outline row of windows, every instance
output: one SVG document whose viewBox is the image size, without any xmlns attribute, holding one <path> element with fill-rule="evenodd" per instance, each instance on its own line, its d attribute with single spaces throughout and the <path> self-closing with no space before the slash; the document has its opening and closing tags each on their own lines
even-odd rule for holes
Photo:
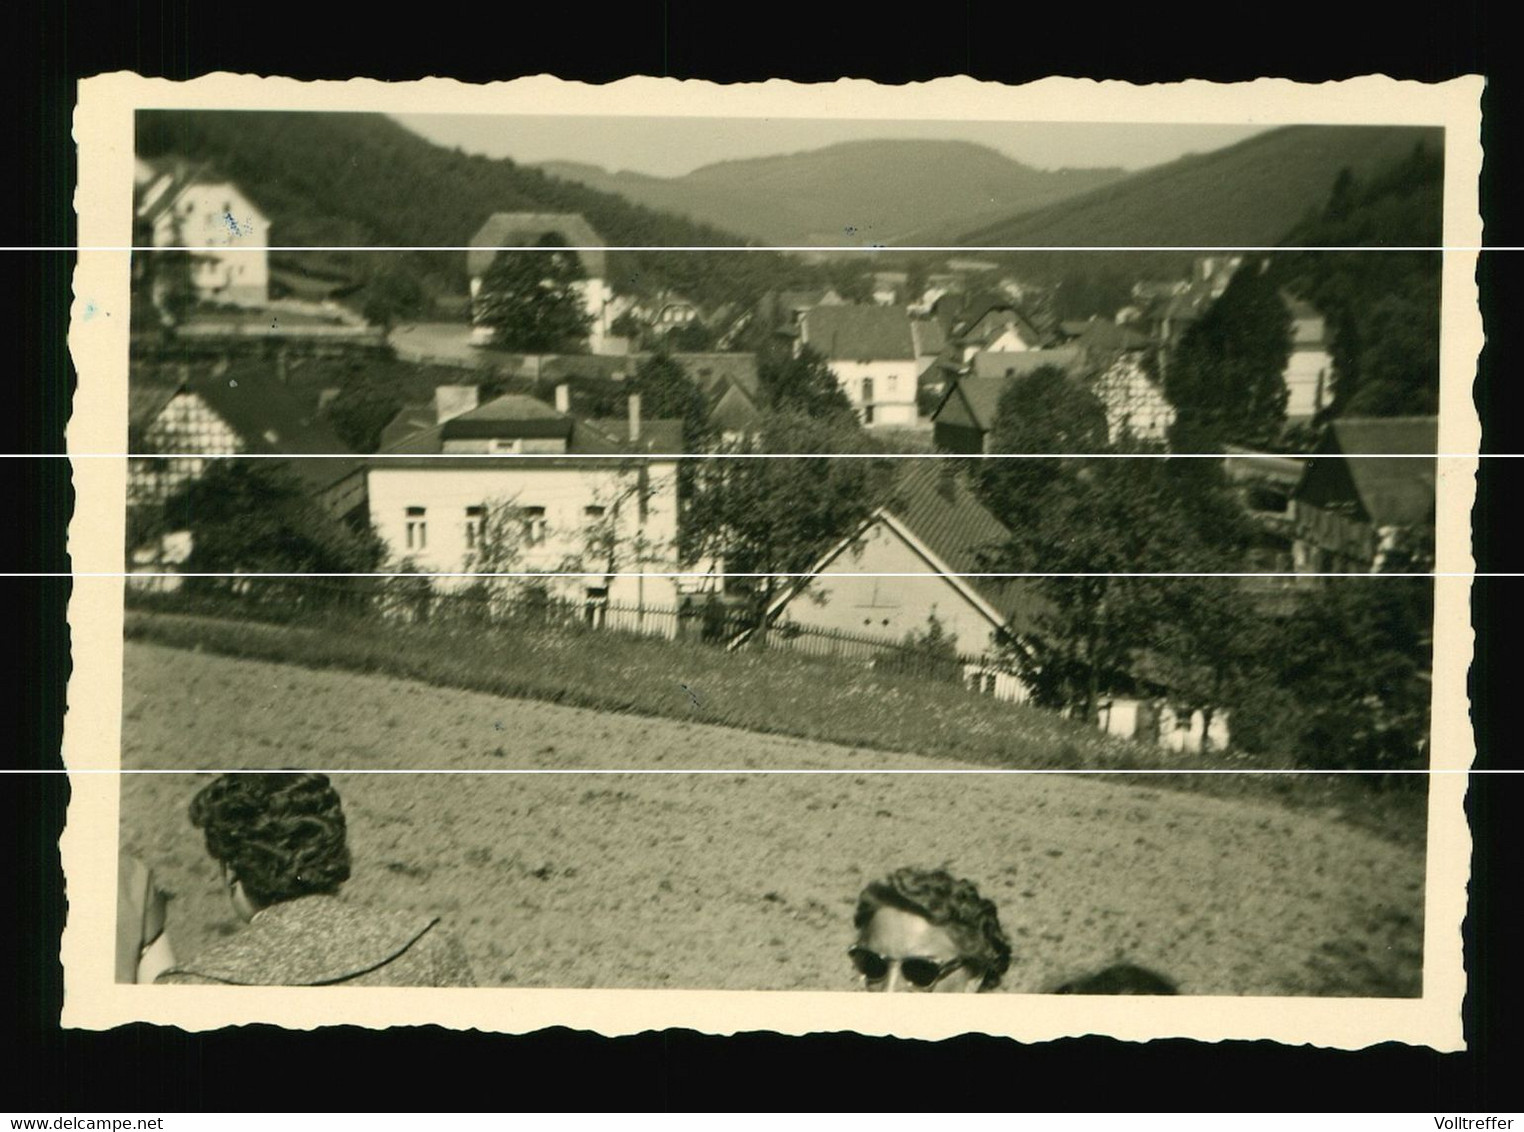
<svg viewBox="0 0 1524 1132">
<path fill-rule="evenodd" d="M 428 512 L 425 506 L 410 506 L 405 509 L 404 540 L 406 550 L 425 550 L 428 545 Z M 531 546 L 543 543 L 547 535 L 546 510 L 543 506 L 527 506 L 518 509 L 522 535 L 526 543 Z M 464 508 L 464 538 L 467 549 L 475 549 L 481 544 L 486 508 L 482 505 L 471 505 Z M 607 509 L 600 505 L 588 505 L 583 508 L 583 518 L 591 524 L 604 518 Z"/>
</svg>

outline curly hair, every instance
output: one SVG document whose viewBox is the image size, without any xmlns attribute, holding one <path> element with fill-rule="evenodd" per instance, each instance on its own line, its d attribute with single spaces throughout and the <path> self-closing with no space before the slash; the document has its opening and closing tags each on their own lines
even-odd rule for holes
<svg viewBox="0 0 1524 1132">
<path fill-rule="evenodd" d="M 865 928 L 880 908 L 888 906 L 910 913 L 946 930 L 958 946 L 962 957 L 979 970 L 981 977 L 980 991 L 996 989 L 1011 960 L 1012 946 L 999 922 L 995 903 L 982 897 L 972 881 L 955 878 L 943 869 L 927 870 L 907 866 L 898 869 L 885 878 L 869 883 L 860 894 L 853 921 L 859 932 Z"/>
<path fill-rule="evenodd" d="M 290 773 L 235 773 L 222 775 L 197 793 L 188 807 L 191 824 L 204 832 L 208 853 L 235 873 L 248 896 L 264 906 L 303 896 L 334 893 L 350 876 L 351 862 L 346 840 L 346 824 L 338 795 L 324 774 L 294 772 Z"/>
</svg>

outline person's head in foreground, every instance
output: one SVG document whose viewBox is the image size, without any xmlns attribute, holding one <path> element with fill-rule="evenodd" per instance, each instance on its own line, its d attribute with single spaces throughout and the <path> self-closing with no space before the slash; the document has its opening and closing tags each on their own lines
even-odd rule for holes
<svg viewBox="0 0 1524 1132">
<path fill-rule="evenodd" d="M 224 774 L 195 795 L 189 809 L 191 824 L 203 832 L 208 853 L 220 864 L 234 910 L 246 921 L 265 907 L 306 896 L 335 894 L 350 876 L 351 862 L 346 836 L 346 824 L 339 796 L 324 774 L 291 772 Z"/>
<path fill-rule="evenodd" d="M 853 919 L 859 937 L 848 953 L 867 990 L 879 992 L 971 993 L 996 989 L 1010 962 L 1011 945 L 999 922 L 995 903 L 982 897 L 973 883 L 943 871 L 904 867 L 864 887 Z"/>
<path fill-rule="evenodd" d="M 1148 968 L 1121 962 L 1091 974 L 1065 982 L 1051 993 L 1085 995 L 1174 995 L 1178 993 L 1175 983 Z"/>
<path fill-rule="evenodd" d="M 161 973 L 156 982 L 246 985 L 320 985 L 469 986 L 475 983 L 463 948 L 439 924 L 439 917 L 415 911 L 391 910 L 351 904 L 337 896 L 352 870 L 340 797 L 324 774 L 300 772 L 224 774 L 196 794 L 188 808 L 192 824 L 203 833 L 208 853 L 218 862 L 233 909 L 248 925 L 241 931 Z"/>
</svg>

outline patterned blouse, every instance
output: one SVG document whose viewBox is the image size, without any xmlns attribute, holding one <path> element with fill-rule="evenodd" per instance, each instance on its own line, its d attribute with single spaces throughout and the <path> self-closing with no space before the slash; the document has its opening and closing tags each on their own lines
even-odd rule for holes
<svg viewBox="0 0 1524 1132">
<path fill-rule="evenodd" d="M 476 986 L 463 946 L 439 925 L 439 919 L 425 914 L 374 909 L 352 905 L 333 895 L 312 895 L 272 905 L 256 913 L 245 930 L 162 973 L 155 981 L 162 984 L 431 986 Z"/>
</svg>

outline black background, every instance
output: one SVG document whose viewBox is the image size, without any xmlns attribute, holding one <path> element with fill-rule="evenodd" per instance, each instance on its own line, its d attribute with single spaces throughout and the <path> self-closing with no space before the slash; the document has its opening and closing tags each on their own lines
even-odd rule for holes
<svg viewBox="0 0 1524 1132">
<path fill-rule="evenodd" d="M 1467 804 L 1477 840 L 1467 938 L 1467 1052 L 1450 1055 L 1392 1045 L 1347 1053 L 1249 1042 L 1128 1044 L 1098 1037 L 1029 1045 L 977 1036 L 929 1044 L 845 1035 L 710 1037 L 682 1031 L 611 1040 L 561 1029 L 519 1038 L 427 1029 L 290 1033 L 263 1026 L 201 1034 L 136 1025 L 101 1034 L 59 1029 L 63 977 L 56 957 L 65 908 L 56 845 L 68 794 L 62 775 L 25 773 L 0 777 L 11 927 L 2 936 L 17 954 L 4 971 L 14 984 L 0 1009 L 11 1031 L 0 1108 L 46 1112 L 265 1110 L 774 1109 L 796 1107 L 887 1109 L 1352 1110 L 1471 1111 L 1519 1107 L 1510 1052 L 1518 1026 L 1519 852 L 1509 821 L 1524 799 L 1517 775 L 1474 775 Z M 860 77 L 895 83 L 959 74 L 1014 83 L 1053 74 L 1144 82 L 1274 76 L 1315 81 L 1378 72 L 1416 80 L 1487 74 L 1483 201 L 1489 246 L 1520 245 L 1519 218 L 1497 207 L 1516 162 L 1506 151 L 1519 106 L 1509 41 L 1485 5 L 1366 11 L 1342 26 L 1334 6 L 1134 5 L 1127 9 L 975 3 L 903 8 L 630 2 L 613 8 L 500 6 L 492 18 L 473 5 L 356 6 L 348 10 L 174 3 L 87 8 L 78 4 L 37 5 L 8 19 L 7 173 L 0 178 L 0 227 L 9 248 L 68 248 L 74 243 L 71 117 L 77 78 L 115 69 L 180 79 L 219 70 L 310 78 L 365 76 L 399 81 L 438 74 L 476 82 L 544 72 L 597 83 L 636 73 L 733 81 Z M 0 413 L 0 453 L 61 453 L 73 378 L 64 344 L 73 257 L 66 251 L 6 251 L 0 262 L 10 285 L 9 412 Z M 7 768 L 56 768 L 68 669 L 67 578 L 7 577 L 0 584 L 10 609 L 5 687 L 18 741 L 4 758 Z M 72 503 L 65 460 L 10 457 L 0 572 L 66 573 L 64 533 Z M 1489 339 L 1477 389 L 1488 453 L 1519 453 L 1517 390 L 1520 255 L 1488 252 L 1480 270 Z M 1507 643 L 1517 639 L 1518 579 L 1479 579 L 1474 604 L 1479 646 L 1472 687 L 1482 766 L 1518 766 L 1506 728 Z M 1513 459 L 1485 460 L 1476 523 L 1479 570 L 1518 570 L 1506 533 Z"/>
</svg>

